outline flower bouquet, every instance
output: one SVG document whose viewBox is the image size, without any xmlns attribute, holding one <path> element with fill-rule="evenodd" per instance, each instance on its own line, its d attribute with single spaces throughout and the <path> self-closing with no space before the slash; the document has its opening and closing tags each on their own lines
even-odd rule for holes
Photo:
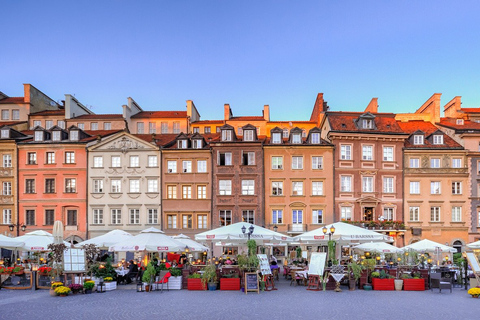
<svg viewBox="0 0 480 320">
<path fill-rule="evenodd" d="M 56 295 L 61 296 L 65 296 L 71 293 L 71 289 L 62 285 L 63 286 L 59 286 L 54 289 Z"/>
<path fill-rule="evenodd" d="M 468 295 L 469 293 L 472 297 L 473 298 L 478 298 L 480 295 L 480 288 L 476 287 L 475 287 L 473 288 L 472 288 L 468 290 Z"/>
</svg>

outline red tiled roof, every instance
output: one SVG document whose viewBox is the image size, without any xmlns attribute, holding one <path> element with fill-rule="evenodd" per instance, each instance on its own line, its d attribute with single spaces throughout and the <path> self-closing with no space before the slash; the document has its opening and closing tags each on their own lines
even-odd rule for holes
<svg viewBox="0 0 480 320">
<path fill-rule="evenodd" d="M 461 108 L 460 111 L 467 113 L 480 113 L 480 108 Z"/>
<path fill-rule="evenodd" d="M 440 122 L 438 124 L 442 126 L 450 128 L 461 131 L 463 130 L 467 131 L 468 130 L 480 130 L 480 123 L 473 121 L 469 120 L 465 120 L 464 119 L 463 124 L 457 124 L 456 121 L 458 119 L 450 118 L 441 118 Z"/>
<path fill-rule="evenodd" d="M 155 142 L 157 146 L 162 146 L 171 142 L 179 135 L 176 134 L 155 134 Z M 134 134 L 132 135 L 149 143 L 153 142 L 153 134 Z"/>
<path fill-rule="evenodd" d="M 232 117 L 228 120 L 226 121 L 265 121 L 264 117 L 262 116 L 240 116 L 238 117 Z"/>
<path fill-rule="evenodd" d="M 375 116 L 374 121 L 376 128 L 374 129 L 364 129 L 358 128 L 355 122 L 363 113 L 343 112 L 327 112 L 327 118 L 333 131 L 342 132 L 373 133 L 372 134 L 386 133 L 389 134 L 403 134 L 402 130 L 397 123 L 395 119 L 395 115 L 390 113 L 371 113 Z"/>
<path fill-rule="evenodd" d="M 27 123 L 27 121 L 0 121 L 0 126 L 5 126 L 3 125 L 11 126 L 20 124 L 25 123 Z"/>
<path fill-rule="evenodd" d="M 294 124 L 299 123 L 311 124 L 316 125 L 316 121 L 302 121 L 294 120 L 290 121 L 286 120 L 282 120 L 280 121 L 269 121 L 266 123 L 271 124 L 277 124 L 278 126 L 283 125 L 281 126 L 286 125 L 290 123 Z"/>
<path fill-rule="evenodd" d="M 123 121 L 123 115 L 121 114 L 87 114 L 85 115 L 81 115 L 74 118 L 70 119 L 70 121 L 75 120 L 81 120 L 85 119 L 90 120 L 88 119 L 95 120 L 101 120 L 99 119 L 106 120 L 118 118 L 121 118 Z"/>
<path fill-rule="evenodd" d="M 25 97 L 7 97 L 7 98 L 0 100 L 0 104 L 6 104 L 21 103 L 25 103 L 24 98 Z"/>
<path fill-rule="evenodd" d="M 208 134 L 200 134 L 204 139 L 206 143 L 205 147 L 210 143 L 212 142 L 219 141 L 221 136 L 220 133 L 212 133 Z M 165 146 L 169 149 L 177 149 L 177 144 L 173 143 L 171 145 L 167 146 Z M 194 135 L 197 135 L 195 134 L 188 134 L 187 137 L 190 138 Z M 174 135 L 174 139 L 168 142 L 173 142 L 174 140 L 178 135 Z M 162 145 L 164 146 L 169 143 L 167 142 Z"/>
<path fill-rule="evenodd" d="M 202 121 L 193 122 L 192 125 L 201 124 L 223 124 L 224 122 L 224 120 L 200 120 Z"/>
<path fill-rule="evenodd" d="M 414 121 L 402 122 L 398 121 L 399 125 L 405 133 L 412 134 L 417 131 L 423 131 L 425 134 L 425 138 L 437 131 L 441 131 L 436 126 L 429 122 L 421 121 Z M 450 137 L 447 134 L 443 133 L 443 144 L 439 145 L 434 145 L 424 138 L 424 144 L 420 145 L 414 145 L 408 140 L 405 141 L 405 148 L 426 149 L 436 149 L 455 148 L 462 149 L 463 147 Z"/>
<path fill-rule="evenodd" d="M 30 114 L 30 116 L 35 116 L 56 115 L 63 115 L 65 114 L 65 110 L 45 110 L 43 111 L 42 111 Z"/>
<path fill-rule="evenodd" d="M 187 112 L 185 111 L 144 111 L 136 114 L 131 117 L 134 118 L 186 118 L 187 116 Z"/>
</svg>

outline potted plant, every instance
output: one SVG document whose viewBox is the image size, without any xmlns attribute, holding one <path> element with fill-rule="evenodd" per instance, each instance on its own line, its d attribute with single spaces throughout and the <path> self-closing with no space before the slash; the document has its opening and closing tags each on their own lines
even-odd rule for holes
<svg viewBox="0 0 480 320">
<path fill-rule="evenodd" d="M 91 294 L 93 289 L 95 285 L 95 282 L 92 280 L 86 280 L 83 285 L 84 290 L 85 294 Z"/>
<path fill-rule="evenodd" d="M 206 290 L 206 287 L 202 281 L 201 276 L 201 275 L 197 273 L 192 273 L 194 274 L 189 275 L 187 281 L 187 289 L 190 290 Z"/>
<path fill-rule="evenodd" d="M 83 285 L 81 284 L 71 284 L 68 286 L 73 294 L 76 294 L 82 291 L 83 289 Z"/>
<path fill-rule="evenodd" d="M 147 267 L 142 276 L 142 281 L 144 282 L 145 290 L 147 292 L 151 290 L 151 288 L 150 286 L 154 280 L 156 275 L 156 271 L 154 266 L 152 265 L 154 264 L 149 263 Z"/>
<path fill-rule="evenodd" d="M 182 289 L 182 270 L 178 268 L 171 268 L 170 270 L 171 276 L 169 279 L 169 289 Z"/>
<path fill-rule="evenodd" d="M 366 290 L 372 290 L 372 286 L 370 281 L 371 275 L 371 271 L 375 268 L 376 262 L 374 259 L 365 259 L 362 263 L 364 269 L 362 272 L 362 276 L 365 276 L 365 284 L 363 285 L 363 289 Z"/>
<path fill-rule="evenodd" d="M 63 283 L 58 281 L 51 283 L 50 295 L 52 296 L 56 296 L 56 294 L 55 289 L 61 286 L 63 286 Z"/>
<path fill-rule="evenodd" d="M 207 282 L 208 284 L 208 288 L 211 292 L 212 291 L 216 290 L 217 285 L 216 280 L 217 282 L 217 272 L 215 264 L 211 264 L 206 266 L 203 270 L 202 279 L 204 286 Z"/>
<path fill-rule="evenodd" d="M 372 272 L 371 277 L 372 275 L 372 279 L 373 289 L 376 290 L 384 290 L 393 291 L 394 289 L 394 280 L 393 276 L 388 275 L 384 270 L 379 271 L 381 272 Z"/>
<path fill-rule="evenodd" d="M 220 290 L 240 290 L 240 278 L 238 274 L 236 273 L 233 273 L 229 274 L 224 274 L 220 279 Z"/>
<path fill-rule="evenodd" d="M 476 287 L 472 288 L 471 287 L 468 291 L 468 295 L 469 293 L 472 297 L 473 298 L 478 298 L 480 295 L 480 288 Z"/>
<path fill-rule="evenodd" d="M 68 287 L 61 285 L 63 286 L 59 286 L 54 289 L 56 295 L 65 297 L 66 296 L 70 293 L 71 293 L 71 289 Z"/>
<path fill-rule="evenodd" d="M 349 289 L 351 290 L 355 290 L 356 285 L 362 274 L 363 266 L 353 261 L 347 265 L 349 274 Z"/>
</svg>

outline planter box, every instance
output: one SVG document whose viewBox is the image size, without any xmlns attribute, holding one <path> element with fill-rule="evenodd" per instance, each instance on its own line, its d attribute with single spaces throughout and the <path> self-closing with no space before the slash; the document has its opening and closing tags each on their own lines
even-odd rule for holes
<svg viewBox="0 0 480 320">
<path fill-rule="evenodd" d="M 404 290 L 407 291 L 425 291 L 425 279 L 403 279 L 404 283 Z"/>
<path fill-rule="evenodd" d="M 201 280 L 202 279 L 194 279 L 190 278 L 189 277 L 187 286 L 188 290 L 206 290 L 206 285 L 203 284 Z"/>
<path fill-rule="evenodd" d="M 240 278 L 220 278 L 220 290 L 240 290 Z"/>
<path fill-rule="evenodd" d="M 113 282 L 107 282 L 103 283 L 105 284 L 106 291 L 109 291 L 117 289 L 117 282 L 115 281 Z"/>
<path fill-rule="evenodd" d="M 174 277 L 173 276 L 169 278 L 168 284 L 168 288 L 171 289 L 177 290 L 182 289 L 182 276 Z M 164 288 L 166 288 L 165 285 Z"/>
<path fill-rule="evenodd" d="M 374 278 L 372 279 L 373 289 L 376 290 L 380 290 L 393 291 L 394 289 L 394 279 L 384 279 Z"/>
</svg>

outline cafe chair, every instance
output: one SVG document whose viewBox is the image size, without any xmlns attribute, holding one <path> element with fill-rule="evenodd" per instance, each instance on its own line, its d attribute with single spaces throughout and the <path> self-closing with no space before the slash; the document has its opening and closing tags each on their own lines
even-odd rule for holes
<svg viewBox="0 0 480 320">
<path fill-rule="evenodd" d="M 171 277 L 171 273 L 167 271 L 166 272 L 162 270 L 160 273 L 160 280 L 156 282 L 157 288 L 158 291 L 158 287 L 159 285 L 161 289 L 160 289 L 163 294 L 163 288 L 166 283 L 167 291 L 169 291 L 168 284 L 169 278 Z"/>
<path fill-rule="evenodd" d="M 450 293 L 452 293 L 453 284 L 452 282 L 452 278 L 442 278 L 441 273 L 431 273 L 430 276 L 430 287 L 433 292 L 433 288 L 438 288 L 440 294 L 442 289 L 450 289 Z"/>
</svg>

